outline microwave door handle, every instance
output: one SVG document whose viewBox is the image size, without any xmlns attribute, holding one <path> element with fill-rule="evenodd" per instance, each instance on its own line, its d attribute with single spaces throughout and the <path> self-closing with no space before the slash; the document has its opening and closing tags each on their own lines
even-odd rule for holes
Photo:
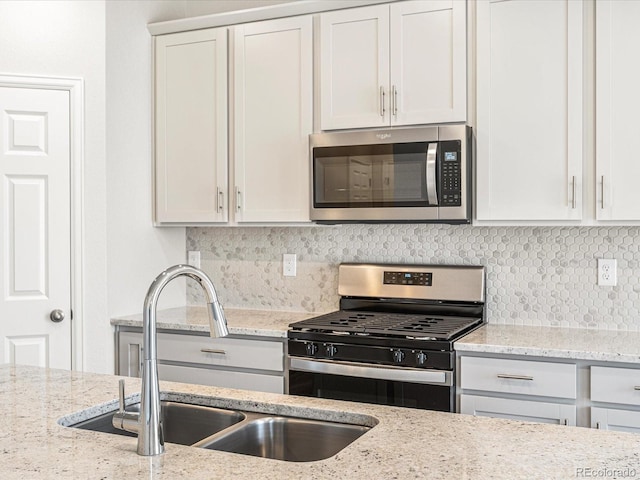
<svg viewBox="0 0 640 480">
<path fill-rule="evenodd" d="M 426 161 L 426 177 L 427 197 L 429 205 L 438 205 L 436 170 L 437 156 L 437 143 L 430 143 L 428 147 Z"/>
</svg>

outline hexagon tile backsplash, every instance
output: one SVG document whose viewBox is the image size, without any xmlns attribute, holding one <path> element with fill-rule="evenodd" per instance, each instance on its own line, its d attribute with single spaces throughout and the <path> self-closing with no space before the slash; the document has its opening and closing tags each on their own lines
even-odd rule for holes
<svg viewBox="0 0 640 480">
<path fill-rule="evenodd" d="M 487 272 L 487 318 L 490 323 L 612 329 L 640 331 L 640 227 L 488 227 L 402 224 L 398 225 L 361 225 L 285 227 L 187 228 L 187 250 L 200 250 L 202 267 L 214 281 L 222 304 L 226 307 L 318 312 L 334 311 L 338 306 L 337 267 L 342 262 L 485 265 Z M 597 286 L 597 258 L 617 258 L 618 285 L 614 287 Z M 297 277 L 282 276 L 282 253 L 297 253 Z M 194 285 L 188 285 L 188 303 L 199 303 L 203 300 Z"/>
</svg>

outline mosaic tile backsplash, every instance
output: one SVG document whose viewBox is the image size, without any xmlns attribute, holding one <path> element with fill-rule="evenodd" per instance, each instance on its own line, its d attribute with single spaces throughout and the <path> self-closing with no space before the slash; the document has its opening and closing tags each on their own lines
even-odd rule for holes
<svg viewBox="0 0 640 480">
<path fill-rule="evenodd" d="M 348 225 L 324 227 L 283 227 L 187 228 L 187 249 L 201 251 L 202 268 L 213 278 L 221 303 L 226 307 L 318 312 L 334 311 L 338 306 L 337 281 L 338 265 L 343 262 L 485 265 L 487 270 L 487 320 L 491 323 L 640 331 L 640 227 L 487 227 L 407 224 L 403 225 Z M 597 258 L 617 258 L 618 285 L 614 287 L 597 286 Z M 297 253 L 297 277 L 282 276 L 282 253 Z M 199 289 L 190 283 L 188 290 L 188 302 L 197 304 L 202 301 Z"/>
</svg>

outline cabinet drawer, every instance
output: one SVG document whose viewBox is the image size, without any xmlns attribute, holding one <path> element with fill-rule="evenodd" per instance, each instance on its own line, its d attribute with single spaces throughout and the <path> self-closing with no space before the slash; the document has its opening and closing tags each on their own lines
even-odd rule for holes
<svg viewBox="0 0 640 480">
<path fill-rule="evenodd" d="M 576 365 L 556 363 L 475 357 L 461 357 L 461 388 L 493 392 L 575 399 L 577 394 L 576 377 Z"/>
<path fill-rule="evenodd" d="M 159 360 L 220 366 L 279 371 L 284 371 L 284 343 L 279 341 L 258 340 L 235 338 L 215 338 L 200 336 L 160 333 L 158 337 L 157 355 Z"/>
<path fill-rule="evenodd" d="M 270 375 L 240 372 L 224 371 L 212 369 L 158 364 L 158 373 L 160 380 L 164 380 L 213 386 L 257 391 L 275 393 L 284 393 L 284 376 L 278 375 Z"/>
<path fill-rule="evenodd" d="M 635 405 L 640 405 L 640 370 L 623 368 L 605 367 L 591 366 L 591 401 Z"/>
</svg>

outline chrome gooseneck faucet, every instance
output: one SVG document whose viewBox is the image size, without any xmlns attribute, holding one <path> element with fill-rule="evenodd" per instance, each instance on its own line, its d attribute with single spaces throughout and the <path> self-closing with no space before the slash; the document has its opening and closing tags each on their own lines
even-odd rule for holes
<svg viewBox="0 0 640 480">
<path fill-rule="evenodd" d="M 164 440 L 160 418 L 160 400 L 157 365 L 157 342 L 156 313 L 158 298 L 164 287 L 173 279 L 180 276 L 186 276 L 197 281 L 205 291 L 210 325 L 210 336 L 215 337 L 222 337 L 228 335 L 227 325 L 223 310 L 218 301 L 213 283 L 203 271 L 188 265 L 175 265 L 162 272 L 151 284 L 144 301 L 143 324 L 143 367 L 140 409 L 139 413 L 125 412 L 124 407 L 124 381 L 120 380 L 120 411 L 114 415 L 112 422 L 114 427 L 138 434 L 137 454 L 147 456 L 157 455 L 164 452 Z"/>
</svg>

